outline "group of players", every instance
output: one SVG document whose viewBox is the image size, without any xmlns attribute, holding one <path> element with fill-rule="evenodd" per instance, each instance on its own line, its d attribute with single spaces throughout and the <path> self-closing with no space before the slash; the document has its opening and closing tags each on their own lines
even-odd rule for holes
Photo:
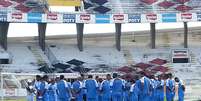
<svg viewBox="0 0 201 101">
<path fill-rule="evenodd" d="M 147 76 L 143 72 L 141 76 L 136 76 L 133 78 L 121 78 L 117 73 L 113 73 L 113 75 L 107 74 L 105 79 L 101 78 L 100 79 L 97 75 L 94 79 L 92 75 L 86 75 L 89 77 L 85 78 L 86 76 L 82 75 L 72 82 L 67 82 L 65 79 L 64 75 L 60 75 L 60 77 L 56 77 L 55 79 L 49 79 L 47 75 L 45 75 L 42 77 L 38 75 L 36 76 L 36 80 L 28 83 L 29 86 L 27 88 L 28 93 L 27 100 L 30 101 L 34 101 L 34 96 L 36 96 L 36 101 L 184 101 L 184 95 L 185 89 L 184 85 L 180 79 L 176 77 L 173 79 L 171 73 L 167 74 L 160 75 L 156 77 L 152 75 L 153 76 Z"/>
</svg>

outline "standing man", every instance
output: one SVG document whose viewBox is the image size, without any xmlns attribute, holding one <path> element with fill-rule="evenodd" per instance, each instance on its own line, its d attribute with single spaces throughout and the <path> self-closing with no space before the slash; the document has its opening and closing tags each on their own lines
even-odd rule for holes
<svg viewBox="0 0 201 101">
<path fill-rule="evenodd" d="M 56 83 L 54 79 L 50 79 L 52 80 L 50 81 L 48 89 L 49 101 L 57 101 L 57 87 Z"/>
<path fill-rule="evenodd" d="M 116 73 L 114 73 L 113 76 L 113 80 L 112 80 L 110 85 L 112 90 L 112 101 L 123 101 L 123 92 L 125 88 L 125 83 L 120 77 L 119 79 L 119 75 Z"/>
<path fill-rule="evenodd" d="M 137 83 L 139 84 L 137 84 L 139 89 L 140 89 L 139 101 L 150 101 L 151 91 L 152 93 L 151 89 L 152 91 L 150 79 L 146 76 L 146 73 L 142 72 L 141 76 L 142 74 L 143 77 L 139 80 L 142 81 Z"/>
<path fill-rule="evenodd" d="M 71 95 L 70 87 L 69 87 L 67 83 L 64 79 L 64 75 L 60 75 L 60 80 L 57 84 L 58 96 L 59 101 L 70 101 Z"/>
<path fill-rule="evenodd" d="M 49 77 L 46 75 L 44 75 L 40 86 L 41 94 L 43 100 L 41 101 L 49 101 L 48 88 L 49 88 L 48 81 Z"/>
<path fill-rule="evenodd" d="M 167 74 L 168 78 L 167 80 L 168 88 L 167 97 L 167 101 L 173 101 L 174 95 L 174 89 L 175 85 L 174 80 L 172 77 L 173 77 L 172 74 L 173 73 L 169 73 Z"/>
<path fill-rule="evenodd" d="M 174 101 L 184 101 L 184 99 L 185 87 L 182 81 L 177 77 L 175 77 L 174 81 L 175 79 L 175 96 Z"/>
<path fill-rule="evenodd" d="M 93 76 L 91 75 L 89 75 L 87 80 L 84 82 L 83 86 L 86 90 L 86 95 L 87 101 L 97 101 L 98 100 L 98 96 L 97 92 L 98 86 L 97 82 L 94 78 L 93 80 Z"/>
<path fill-rule="evenodd" d="M 82 89 L 83 85 L 82 82 L 82 78 L 80 77 L 78 77 L 77 80 L 72 83 L 72 88 L 73 96 L 75 97 L 75 101 L 83 101 L 83 93 Z"/>
<path fill-rule="evenodd" d="M 27 101 L 34 101 L 35 90 L 33 86 L 33 82 L 30 80 L 28 80 L 27 83 L 27 88 L 26 86 L 27 94 Z"/>
<path fill-rule="evenodd" d="M 110 89 L 111 75 L 109 74 L 106 75 L 106 80 L 103 81 L 100 86 L 100 90 L 102 93 L 102 101 L 111 101 L 111 87 Z"/>
<path fill-rule="evenodd" d="M 36 90 L 36 101 L 42 101 L 41 90 L 40 91 L 41 79 L 42 79 L 40 75 L 36 75 L 36 79 L 34 83 L 34 86 Z"/>
<path fill-rule="evenodd" d="M 135 83 L 136 83 L 136 80 L 132 79 L 131 82 L 130 92 L 129 96 L 130 94 L 129 98 L 130 96 L 130 101 L 139 101 L 138 98 L 139 93 L 139 89 Z"/>
</svg>

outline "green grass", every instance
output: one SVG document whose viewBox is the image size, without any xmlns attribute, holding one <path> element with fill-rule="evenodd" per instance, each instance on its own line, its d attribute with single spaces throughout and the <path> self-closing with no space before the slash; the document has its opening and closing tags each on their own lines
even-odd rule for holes
<svg viewBox="0 0 201 101">
<path fill-rule="evenodd" d="M 21 98 L 17 99 L 5 99 L 2 101 L 26 101 L 26 99 L 24 98 Z"/>
<path fill-rule="evenodd" d="M 26 98 L 27 97 L 10 97 L 8 98 L 4 98 L 4 100 L 2 101 L 27 101 Z M 0 100 L 1 101 L 1 98 Z"/>
</svg>

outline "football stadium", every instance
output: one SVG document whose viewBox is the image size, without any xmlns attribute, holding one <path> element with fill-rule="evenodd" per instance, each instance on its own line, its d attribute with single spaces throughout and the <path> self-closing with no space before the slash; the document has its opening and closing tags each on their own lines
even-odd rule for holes
<svg viewBox="0 0 201 101">
<path fill-rule="evenodd" d="M 201 23 L 201 0 L 0 0 L 0 93 L 1 101 L 201 101 Z M 36 33 L 32 35 L 16 35 L 26 30 Z M 55 34 L 49 35 L 50 30 Z M 66 26 L 61 28 L 60 24 Z M 59 30 L 59 34 L 54 30 Z M 11 31 L 14 36 L 10 36 Z M 64 34 L 60 33 L 65 30 Z M 27 28 L 20 27 L 22 25 Z M 161 28 L 163 26 L 168 28 Z"/>
</svg>

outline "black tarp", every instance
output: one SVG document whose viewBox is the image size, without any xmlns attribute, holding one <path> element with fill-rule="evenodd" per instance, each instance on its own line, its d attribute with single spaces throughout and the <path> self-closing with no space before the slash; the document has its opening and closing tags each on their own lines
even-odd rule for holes
<svg viewBox="0 0 201 101">
<path fill-rule="evenodd" d="M 73 59 L 67 62 L 66 63 L 77 66 L 83 65 L 85 62 L 75 59 Z"/>
<path fill-rule="evenodd" d="M 64 70 L 71 67 L 71 66 L 67 64 L 58 63 L 56 64 L 51 65 L 56 68 L 58 68 Z"/>
</svg>

